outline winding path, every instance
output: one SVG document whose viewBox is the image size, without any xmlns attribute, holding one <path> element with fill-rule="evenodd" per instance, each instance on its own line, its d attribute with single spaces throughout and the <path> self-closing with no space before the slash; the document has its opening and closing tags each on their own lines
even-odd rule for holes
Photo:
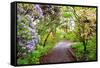
<svg viewBox="0 0 100 68">
<path fill-rule="evenodd" d="M 42 56 L 40 60 L 40 63 L 54 63 L 67 62 L 71 62 L 76 61 L 76 59 L 73 53 L 73 51 L 70 46 L 74 43 L 66 41 L 60 41 L 62 42 L 57 43 L 55 47 L 50 51 L 52 52 L 50 52 L 46 55 Z"/>
</svg>

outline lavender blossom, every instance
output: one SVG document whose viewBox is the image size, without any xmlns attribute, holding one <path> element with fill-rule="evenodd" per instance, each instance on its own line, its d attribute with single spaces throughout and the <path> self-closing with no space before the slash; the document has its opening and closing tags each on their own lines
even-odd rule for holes
<svg viewBox="0 0 100 68">
<path fill-rule="evenodd" d="M 21 46 L 25 46 L 24 45 L 22 42 L 20 37 L 17 37 L 18 44 Z"/>
<path fill-rule="evenodd" d="M 30 52 L 35 48 L 35 42 L 34 41 L 30 41 L 26 47 L 27 47 L 29 53 Z"/>
<path fill-rule="evenodd" d="M 35 8 L 35 11 L 39 14 L 40 18 L 43 17 L 43 13 L 41 7 L 40 9 L 40 5 L 36 4 L 34 8 Z"/>
<path fill-rule="evenodd" d="M 19 22 L 23 21 L 22 20 L 22 16 L 21 15 L 17 15 L 18 21 Z"/>
<path fill-rule="evenodd" d="M 24 8 L 20 6 L 16 7 L 18 8 L 17 11 L 17 36 L 18 50 L 18 57 L 20 52 L 21 55 L 26 55 L 28 51 L 29 52 L 35 51 L 33 50 L 36 48 L 36 44 L 37 44 L 39 40 L 38 39 L 38 35 L 37 30 L 35 25 L 37 25 L 32 23 L 34 22 L 35 20 L 37 24 L 37 19 L 43 17 L 43 12 L 41 8 L 40 9 L 40 5 L 36 4 L 35 6 L 34 4 L 34 8 L 36 12 L 38 15 L 38 16 L 33 15 L 35 14 L 31 14 L 31 12 L 27 13 L 26 14 L 26 10 L 22 9 Z M 33 13 L 33 9 L 32 12 Z"/>
<path fill-rule="evenodd" d="M 44 11 L 49 11 L 51 6 L 50 5 L 46 5 L 46 10 Z"/>
</svg>

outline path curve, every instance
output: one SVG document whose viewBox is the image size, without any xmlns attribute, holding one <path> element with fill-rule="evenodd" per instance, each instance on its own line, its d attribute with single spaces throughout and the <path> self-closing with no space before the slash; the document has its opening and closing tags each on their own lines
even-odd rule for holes
<svg viewBox="0 0 100 68">
<path fill-rule="evenodd" d="M 76 61 L 76 59 L 74 55 L 73 56 L 73 51 L 70 46 L 74 43 L 67 41 L 62 41 L 58 43 L 57 43 L 55 47 L 51 50 L 51 52 L 46 55 L 42 56 L 40 59 L 40 63 L 56 63 L 67 62 L 71 62 Z"/>
</svg>

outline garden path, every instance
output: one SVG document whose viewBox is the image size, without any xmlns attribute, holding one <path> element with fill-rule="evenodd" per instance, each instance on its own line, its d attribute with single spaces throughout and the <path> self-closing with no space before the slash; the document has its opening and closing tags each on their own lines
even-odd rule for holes
<svg viewBox="0 0 100 68">
<path fill-rule="evenodd" d="M 58 43 L 57 43 L 53 49 L 46 55 L 42 56 L 40 59 L 40 63 L 55 63 L 68 62 L 72 62 L 76 61 L 76 57 L 74 56 L 73 49 L 71 47 L 72 43 L 73 45 L 74 43 L 67 41 L 62 41 Z"/>
</svg>

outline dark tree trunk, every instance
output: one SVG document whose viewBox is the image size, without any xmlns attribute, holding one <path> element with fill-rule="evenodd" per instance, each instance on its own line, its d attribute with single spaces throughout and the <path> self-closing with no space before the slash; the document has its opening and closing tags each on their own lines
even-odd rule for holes
<svg viewBox="0 0 100 68">
<path fill-rule="evenodd" d="M 43 45 L 44 47 L 46 43 L 49 36 L 52 31 L 52 28 L 47 35 L 44 41 Z"/>
<path fill-rule="evenodd" d="M 86 57 L 87 52 L 86 54 L 87 50 L 87 47 L 86 49 L 87 44 L 84 40 L 83 44 L 84 48 L 83 59 L 83 61 L 87 61 L 86 60 L 87 55 Z"/>
<path fill-rule="evenodd" d="M 86 45 L 85 41 L 83 41 L 84 49 L 84 54 L 86 51 Z"/>
</svg>

